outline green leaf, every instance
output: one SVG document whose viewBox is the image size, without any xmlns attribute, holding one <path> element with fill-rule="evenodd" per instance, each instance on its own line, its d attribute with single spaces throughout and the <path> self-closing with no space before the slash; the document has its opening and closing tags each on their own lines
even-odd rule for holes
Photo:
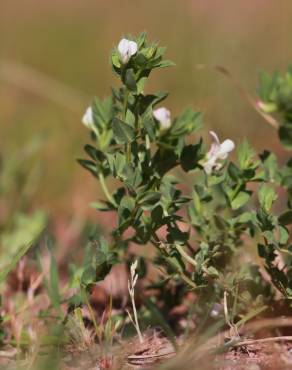
<svg viewBox="0 0 292 370">
<path fill-rule="evenodd" d="M 190 134 L 196 131 L 201 127 L 202 123 L 202 113 L 200 112 L 196 112 L 191 108 L 187 108 L 173 123 L 171 127 L 170 132 L 171 136 L 176 137 L 180 137 L 185 135 Z"/>
<path fill-rule="evenodd" d="M 149 108 L 154 106 L 159 103 L 160 103 L 167 98 L 168 94 L 167 92 L 157 92 L 157 93 L 149 95 L 145 95 L 145 96 L 141 94 L 139 97 L 139 114 L 141 114 L 141 115 Z M 152 110 L 150 110 L 151 114 L 152 116 Z"/>
<path fill-rule="evenodd" d="M 0 255 L 0 285 L 4 282 L 7 276 L 15 267 L 20 260 L 34 244 L 39 237 L 45 227 L 47 221 L 46 216 L 43 212 L 38 211 L 29 216 L 21 214 L 17 214 L 13 220 L 11 220 L 13 225 L 11 230 L 3 231 L 0 237 L 1 252 Z"/>
<path fill-rule="evenodd" d="M 142 124 L 146 131 L 150 139 L 150 141 L 154 141 L 155 139 L 155 135 L 156 125 L 153 116 L 152 109 L 150 108 L 143 114 L 142 119 Z"/>
<path fill-rule="evenodd" d="M 94 283 L 96 282 L 96 270 L 92 265 L 88 265 L 84 270 L 81 277 L 81 284 L 85 286 L 89 286 Z"/>
<path fill-rule="evenodd" d="M 242 172 L 240 170 L 234 163 L 230 162 L 227 169 L 228 171 L 228 175 L 229 175 L 231 179 L 237 182 L 241 178 L 242 174 Z"/>
<path fill-rule="evenodd" d="M 121 72 L 121 67 L 120 56 L 117 50 L 115 50 L 112 52 L 111 59 L 112 66 L 115 72 L 119 75 Z"/>
<path fill-rule="evenodd" d="M 158 192 L 154 191 L 149 191 L 142 194 L 142 195 L 137 198 L 137 201 L 140 203 L 138 204 L 150 203 L 152 204 L 158 202 L 161 196 L 162 195 Z"/>
<path fill-rule="evenodd" d="M 115 209 L 112 204 L 106 201 L 96 201 L 89 204 L 90 207 L 99 211 L 104 211 L 102 212 L 110 211 Z"/>
<path fill-rule="evenodd" d="M 265 176 L 265 179 L 271 182 L 278 182 L 280 181 L 279 170 L 279 166 L 276 155 L 266 150 L 260 155 L 261 160 L 263 164 Z"/>
<path fill-rule="evenodd" d="M 198 144 L 192 145 L 188 145 L 183 148 L 180 158 L 181 168 L 182 166 L 183 170 L 187 172 L 194 169 L 198 167 L 198 163 L 203 157 L 201 150 L 202 145 L 202 141 L 201 140 Z"/>
<path fill-rule="evenodd" d="M 112 122 L 112 126 L 114 135 L 114 138 L 118 144 L 123 144 L 131 142 L 135 137 L 135 132 L 133 128 L 129 125 L 117 118 L 114 118 Z"/>
<path fill-rule="evenodd" d="M 231 206 L 233 210 L 236 210 L 240 208 L 246 204 L 250 198 L 250 194 L 248 192 L 244 191 L 240 191 L 237 195 L 231 202 Z"/>
<path fill-rule="evenodd" d="M 141 49 L 144 45 L 146 41 L 147 35 L 147 33 L 145 32 L 141 32 L 136 39 L 136 42 L 138 46 L 138 49 Z"/>
<path fill-rule="evenodd" d="M 151 220 L 157 224 L 160 224 L 162 222 L 163 218 L 163 209 L 161 205 L 159 203 L 151 212 Z"/>
<path fill-rule="evenodd" d="M 30 241 L 32 242 L 19 248 L 15 254 L 11 257 L 11 261 L 8 264 L 1 267 L 0 276 L 0 284 L 2 284 L 5 280 L 8 274 L 12 271 L 19 261 L 27 252 L 33 245 L 33 241 Z"/>
<path fill-rule="evenodd" d="M 242 143 L 240 143 L 237 149 L 237 154 L 238 158 L 239 166 L 241 170 L 246 170 L 248 169 L 257 167 L 258 163 L 258 162 L 255 158 L 255 152 L 254 150 L 245 139 Z"/>
<path fill-rule="evenodd" d="M 288 242 L 289 236 L 289 232 L 286 227 L 282 226 L 279 226 L 279 243 L 280 245 L 284 245 Z"/>
<path fill-rule="evenodd" d="M 207 270 L 209 275 L 214 278 L 218 278 L 219 277 L 219 273 L 217 269 L 215 267 L 211 266 L 209 266 Z"/>
<path fill-rule="evenodd" d="M 168 227 L 167 241 L 172 244 L 184 244 L 189 238 L 189 232 L 184 232 L 177 228 Z"/>
<path fill-rule="evenodd" d="M 245 223 L 254 222 L 254 216 L 252 212 L 244 212 L 240 214 L 236 219 L 236 223 L 240 223 L 245 224 Z"/>
<path fill-rule="evenodd" d="M 262 208 L 267 212 L 269 212 L 274 202 L 277 198 L 277 195 L 273 189 L 273 188 L 266 184 L 261 185 L 258 192 L 258 196 L 259 202 Z"/>
<path fill-rule="evenodd" d="M 288 149 L 292 149 L 292 125 L 290 124 L 285 124 L 279 128 L 279 136 L 280 140 L 284 147 Z"/>
<path fill-rule="evenodd" d="M 83 159 L 77 159 L 77 162 L 83 167 L 96 177 L 97 177 L 97 170 L 96 163 L 92 161 Z"/>
<path fill-rule="evenodd" d="M 135 92 L 137 91 L 137 86 L 133 69 L 127 69 L 125 75 L 125 80 L 124 82 L 126 86 L 130 91 Z"/>
<path fill-rule="evenodd" d="M 135 207 L 135 202 L 133 198 L 129 196 L 124 196 L 122 199 L 118 209 L 118 220 L 120 228 L 122 226 L 123 226 L 128 223 L 132 216 L 132 213 Z"/>
<path fill-rule="evenodd" d="M 140 185 L 143 180 L 142 176 L 142 172 L 140 166 L 136 167 L 136 169 L 133 165 L 129 164 L 131 165 L 126 165 L 124 169 L 124 180 L 123 180 L 128 187 L 132 188 L 133 191 L 135 191 L 139 185 Z"/>
<path fill-rule="evenodd" d="M 162 60 L 162 61 L 155 65 L 154 67 L 157 68 L 162 68 L 171 67 L 176 65 L 175 63 L 169 60 Z"/>
<path fill-rule="evenodd" d="M 289 210 L 280 215 L 278 219 L 280 224 L 284 225 L 287 225 L 292 224 L 292 210 Z"/>
</svg>

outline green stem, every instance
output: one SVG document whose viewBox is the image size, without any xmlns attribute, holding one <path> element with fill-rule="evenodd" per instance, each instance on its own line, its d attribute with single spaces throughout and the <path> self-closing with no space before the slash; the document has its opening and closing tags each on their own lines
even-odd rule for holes
<svg viewBox="0 0 292 370">
<path fill-rule="evenodd" d="M 123 120 L 125 123 L 126 119 L 126 116 L 127 112 L 128 102 L 129 92 L 127 88 L 125 90 L 123 106 Z M 127 163 L 130 163 L 131 159 L 131 145 L 130 143 L 126 143 L 125 147 Z"/>
<path fill-rule="evenodd" d="M 126 117 L 128 102 L 129 92 L 127 88 L 125 91 L 123 106 L 123 119 L 125 122 Z"/>
<path fill-rule="evenodd" d="M 117 206 L 117 205 L 114 199 L 110 194 L 107 187 L 104 176 L 102 172 L 99 172 L 98 177 L 103 191 L 105 195 L 109 202 L 113 204 L 116 208 Z"/>
<path fill-rule="evenodd" d="M 164 254 L 167 260 L 170 264 L 172 267 L 176 269 L 177 274 L 179 274 L 182 280 L 186 282 L 192 289 L 196 289 L 198 288 L 196 284 L 182 271 L 177 268 L 172 262 L 167 253 L 168 252 L 163 253 L 161 249 L 160 249 L 158 245 L 162 243 L 161 242 L 159 238 L 155 232 L 153 235 L 153 241 L 151 241 L 152 245 L 161 253 Z"/>
<path fill-rule="evenodd" d="M 130 163 L 131 159 L 131 145 L 132 144 L 128 143 L 126 145 L 126 155 L 127 163 Z"/>
<path fill-rule="evenodd" d="M 196 268 L 197 268 L 197 262 L 192 258 L 188 255 L 182 247 L 181 245 L 177 244 L 175 244 L 175 246 L 178 251 L 181 255 L 181 256 L 185 258 L 186 262 L 187 261 Z"/>
<path fill-rule="evenodd" d="M 196 261 L 191 257 L 187 254 L 181 245 L 175 244 L 175 246 L 176 248 L 183 258 L 193 266 L 194 266 L 196 269 L 198 265 Z M 202 270 L 208 275 L 209 275 L 208 271 L 206 267 L 202 266 Z"/>
</svg>

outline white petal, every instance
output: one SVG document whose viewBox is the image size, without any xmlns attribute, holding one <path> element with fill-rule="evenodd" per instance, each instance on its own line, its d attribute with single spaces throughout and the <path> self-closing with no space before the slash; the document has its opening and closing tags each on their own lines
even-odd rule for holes
<svg viewBox="0 0 292 370">
<path fill-rule="evenodd" d="M 210 175 L 211 174 L 214 167 L 215 165 L 216 167 L 216 157 L 214 156 L 208 159 L 203 163 L 203 167 L 206 173 Z"/>
<path fill-rule="evenodd" d="M 219 139 L 217 135 L 214 131 L 209 131 L 209 133 L 212 137 L 214 141 L 215 144 L 220 145 L 220 143 Z"/>
<path fill-rule="evenodd" d="M 118 50 L 120 54 L 125 54 L 127 52 L 128 48 L 129 40 L 125 39 L 123 39 L 119 42 L 118 46 Z"/>
<path fill-rule="evenodd" d="M 168 129 L 171 125 L 171 115 L 170 111 L 166 108 L 164 106 L 153 111 L 153 115 L 155 118 L 160 124 L 162 129 Z"/>
<path fill-rule="evenodd" d="M 213 139 L 213 143 L 211 145 L 209 152 L 207 154 L 207 158 L 209 158 L 215 155 L 217 156 L 217 154 L 220 150 L 220 144 L 219 139 L 217 135 L 214 131 L 209 131 L 209 133 Z"/>
<path fill-rule="evenodd" d="M 137 53 L 138 47 L 137 43 L 133 41 L 129 41 L 129 45 L 130 55 L 132 56 Z"/>
<path fill-rule="evenodd" d="M 94 125 L 94 122 L 92 108 L 90 107 L 88 107 L 84 115 L 83 114 L 82 123 L 91 130 Z"/>
<path fill-rule="evenodd" d="M 123 39 L 119 42 L 118 46 L 118 50 L 121 58 L 122 63 L 126 64 L 130 60 L 131 56 L 135 54 L 137 52 L 138 46 L 136 42 L 128 40 L 129 39 Z"/>
<path fill-rule="evenodd" d="M 223 159 L 225 159 L 230 152 L 234 150 L 235 146 L 234 142 L 232 140 L 228 139 L 227 139 L 220 145 L 220 149 L 218 153 L 218 158 Z"/>
</svg>

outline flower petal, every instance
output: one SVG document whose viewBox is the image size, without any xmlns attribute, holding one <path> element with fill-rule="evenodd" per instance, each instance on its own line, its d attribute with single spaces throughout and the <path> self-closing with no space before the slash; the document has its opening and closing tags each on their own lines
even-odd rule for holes
<svg viewBox="0 0 292 370">
<path fill-rule="evenodd" d="M 203 163 L 203 167 L 206 173 L 210 175 L 211 174 L 213 169 L 216 165 L 216 159 L 218 159 L 214 156 L 212 156 Z"/>
<path fill-rule="evenodd" d="M 120 40 L 120 41 L 118 45 L 118 50 L 121 55 L 125 54 L 126 53 L 127 53 L 128 48 L 129 40 L 125 39 L 124 39 Z"/>
<path fill-rule="evenodd" d="M 137 52 L 138 46 L 136 42 L 127 39 L 123 39 L 119 42 L 118 47 L 118 49 L 122 63 L 125 64 L 130 60 L 131 56 L 135 54 Z"/>
<path fill-rule="evenodd" d="M 230 152 L 234 150 L 235 146 L 234 142 L 231 140 L 230 139 L 226 139 L 220 146 L 220 149 L 218 153 L 218 158 L 223 159 L 225 159 Z"/>
<path fill-rule="evenodd" d="M 212 137 L 215 144 L 216 143 L 218 145 L 220 145 L 220 143 L 219 139 L 217 135 L 214 131 L 209 131 L 209 133 Z"/>
<path fill-rule="evenodd" d="M 130 55 L 132 56 L 137 53 L 138 47 L 137 43 L 133 41 L 129 41 L 129 47 Z"/>
<path fill-rule="evenodd" d="M 171 125 L 171 115 L 170 111 L 166 108 L 164 106 L 153 111 L 153 115 L 155 118 L 160 124 L 162 129 L 168 129 Z"/>
<path fill-rule="evenodd" d="M 85 113 L 82 118 L 82 122 L 87 128 L 92 129 L 93 125 L 94 127 L 94 122 L 92 108 L 90 107 L 88 107 Z"/>
</svg>

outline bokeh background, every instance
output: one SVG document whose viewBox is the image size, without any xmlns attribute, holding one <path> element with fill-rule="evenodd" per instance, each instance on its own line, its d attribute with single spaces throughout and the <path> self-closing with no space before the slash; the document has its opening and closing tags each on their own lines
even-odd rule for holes
<svg viewBox="0 0 292 370">
<path fill-rule="evenodd" d="M 17 155 L 21 166 L 32 172 L 27 194 L 27 209 L 40 208 L 46 210 L 53 220 L 57 220 L 82 219 L 88 216 L 102 223 L 107 220 L 88 208 L 88 203 L 95 200 L 100 192 L 96 181 L 76 163 L 76 158 L 83 156 L 82 146 L 87 142 L 88 132 L 80 121 L 84 111 L 94 95 L 102 97 L 110 93 L 110 86 L 117 83 L 109 65 L 109 53 L 124 33 L 135 34 L 146 30 L 149 36 L 167 47 L 167 57 L 177 63 L 175 68 L 154 72 L 147 91 L 164 90 L 171 92 L 167 104 L 174 115 L 188 105 L 205 112 L 205 130 L 213 128 L 222 137 L 230 137 L 237 143 L 246 136 L 258 150 L 263 150 L 268 143 L 276 151 L 280 150 L 277 138 L 273 131 L 240 95 L 231 80 L 214 70 L 213 65 L 221 65 L 227 68 L 249 94 L 255 96 L 259 70 L 283 70 L 292 60 L 291 35 L 292 2 L 283 0 L 276 1 L 270 0 L 153 0 L 141 1 L 125 0 L 121 1 L 97 0 L 0 0 L 0 132 L 2 161 L 7 161 L 13 155 Z M 199 64 L 207 65 L 205 69 L 195 68 Z M 33 153 L 25 163 L 27 151 Z"/>
</svg>

